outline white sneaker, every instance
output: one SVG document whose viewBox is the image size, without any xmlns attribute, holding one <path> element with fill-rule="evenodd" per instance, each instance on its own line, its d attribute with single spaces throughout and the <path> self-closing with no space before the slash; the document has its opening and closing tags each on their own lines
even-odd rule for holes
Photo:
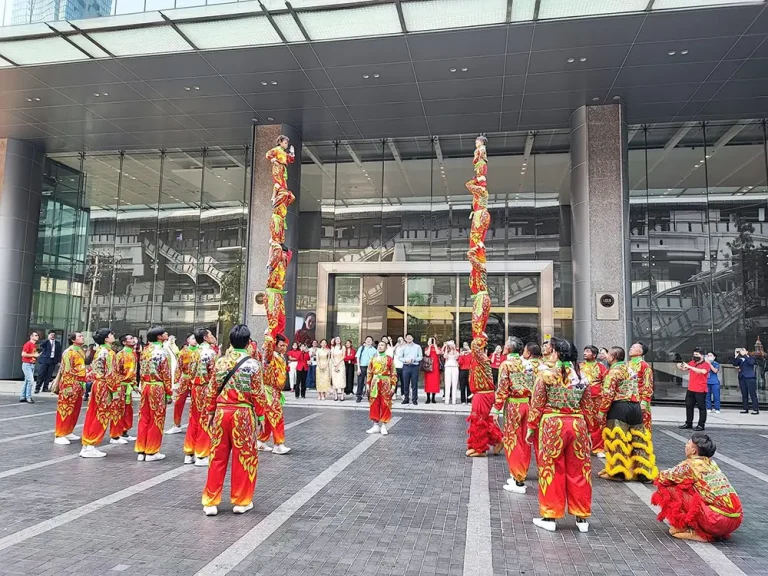
<svg viewBox="0 0 768 576">
<path fill-rule="evenodd" d="M 233 513 L 236 514 L 242 514 L 252 509 L 253 508 L 253 504 L 252 502 L 245 506 L 234 506 L 233 509 Z"/>
<path fill-rule="evenodd" d="M 387 424 L 382 423 L 380 427 L 381 435 L 388 435 L 388 431 L 386 425 Z"/>
<path fill-rule="evenodd" d="M 106 453 L 100 451 L 93 446 L 83 446 L 80 453 L 80 457 L 87 458 L 98 458 L 105 457 Z"/>
<path fill-rule="evenodd" d="M 59 445 L 67 445 L 71 444 L 70 440 L 66 437 L 55 437 L 54 444 Z"/>
<path fill-rule="evenodd" d="M 510 492 L 518 494 L 526 494 L 527 488 L 525 485 L 519 487 L 514 481 L 511 483 L 506 483 L 503 487 L 504 490 Z"/>
<path fill-rule="evenodd" d="M 165 432 L 166 435 L 180 434 L 179 433 L 183 432 L 183 429 L 179 426 L 175 426 L 175 425 Z"/>
<path fill-rule="evenodd" d="M 80 440 L 80 436 L 78 436 L 74 434 L 69 434 L 65 436 L 65 438 L 71 441 Z"/>
<path fill-rule="evenodd" d="M 283 444 L 276 445 L 275 448 L 271 451 L 275 454 L 287 454 L 291 449 L 287 447 Z"/>
<path fill-rule="evenodd" d="M 507 479 L 506 484 L 515 484 L 515 482 L 514 478 L 511 477 Z"/>
<path fill-rule="evenodd" d="M 271 452 L 273 451 L 272 447 L 271 447 L 265 443 L 257 440 L 257 450 L 260 451 Z"/>
<path fill-rule="evenodd" d="M 207 467 L 209 464 L 209 460 L 208 456 L 203 458 L 196 458 L 194 465 L 198 467 Z"/>
<path fill-rule="evenodd" d="M 586 521 L 580 522 L 577 521 L 576 525 L 578 529 L 581 533 L 587 533 L 589 529 L 589 522 L 585 520 Z"/>
<path fill-rule="evenodd" d="M 146 462 L 157 461 L 165 459 L 166 457 L 164 454 L 160 453 L 156 453 L 151 455 L 146 455 L 145 460 Z"/>
<path fill-rule="evenodd" d="M 715 412 L 714 411 L 714 409 L 709 409 L 708 411 L 711 413 Z"/>
<path fill-rule="evenodd" d="M 194 462 L 194 457 L 191 455 L 185 455 L 184 460 L 184 464 L 193 464 Z"/>
<path fill-rule="evenodd" d="M 606 457 L 604 452 L 598 452 L 597 455 L 597 457 L 601 459 L 605 459 Z"/>
<path fill-rule="evenodd" d="M 205 506 L 204 505 L 203 510 L 206 516 L 215 516 L 218 514 L 218 510 L 216 506 Z"/>
<path fill-rule="evenodd" d="M 137 462 L 138 461 L 142 462 L 145 461 L 145 454 L 138 454 L 137 458 Z"/>
<path fill-rule="evenodd" d="M 372 427 L 365 432 L 368 434 L 375 434 L 380 433 L 381 429 L 378 423 L 374 423 Z"/>
<path fill-rule="evenodd" d="M 717 414 L 719 414 L 722 412 L 719 410 L 715 410 L 716 415 Z"/>
<path fill-rule="evenodd" d="M 542 518 L 534 518 L 533 523 L 538 527 L 546 530 L 552 532 L 556 531 L 557 526 L 555 520 L 546 520 Z"/>
<path fill-rule="evenodd" d="M 136 439 L 136 437 L 129 435 L 127 436 L 122 436 L 122 438 L 129 442 L 131 441 L 135 441 Z"/>
<path fill-rule="evenodd" d="M 122 444 L 120 445 L 128 444 L 128 441 L 122 438 L 111 438 L 109 443 L 112 444 Z"/>
</svg>

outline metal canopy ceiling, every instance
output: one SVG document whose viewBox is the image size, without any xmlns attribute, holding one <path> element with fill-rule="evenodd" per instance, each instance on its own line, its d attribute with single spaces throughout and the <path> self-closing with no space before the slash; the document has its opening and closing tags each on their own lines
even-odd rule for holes
<svg viewBox="0 0 768 576">
<path fill-rule="evenodd" d="M 572 110 L 583 104 L 626 102 L 629 124 L 760 117 L 768 115 L 768 7 L 761 4 L 548 21 L 436 32 L 403 33 L 360 39 L 292 42 L 290 37 L 275 45 L 224 50 L 187 49 L 174 54 L 96 59 L 50 65 L 0 68 L 0 136 L 27 139 L 53 151 L 171 148 L 244 145 L 249 141 L 252 118 L 261 123 L 289 123 L 302 130 L 305 141 L 414 136 L 566 128 Z M 125 34 L 109 47 L 124 54 L 143 41 L 141 31 L 152 27 L 97 32 L 103 19 L 94 19 L 87 35 L 98 43 L 99 34 Z M 213 36 L 195 31 L 193 22 L 173 25 L 209 44 Z M 311 38 L 323 37 L 322 28 L 301 32 Z M 150 20 L 159 12 L 137 15 Z M 228 34 L 225 26 L 217 34 Z"/>
</svg>

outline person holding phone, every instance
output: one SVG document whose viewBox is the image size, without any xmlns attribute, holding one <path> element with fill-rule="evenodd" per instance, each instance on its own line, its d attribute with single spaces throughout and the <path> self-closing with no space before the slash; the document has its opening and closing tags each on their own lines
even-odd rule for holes
<svg viewBox="0 0 768 576">
<path fill-rule="evenodd" d="M 708 376 L 711 371 L 711 365 L 705 361 L 703 350 L 698 347 L 693 350 L 692 359 L 686 364 L 682 363 L 678 363 L 677 367 L 681 370 L 689 372 L 689 382 L 688 389 L 686 393 L 686 422 L 678 427 L 681 429 L 692 429 L 694 406 L 697 406 L 699 411 L 699 419 L 695 431 L 704 431 L 707 416 L 706 405 L 706 397 L 708 388 L 707 384 Z"/>
<path fill-rule="evenodd" d="M 721 404 L 720 389 L 721 386 L 719 378 L 720 365 L 716 360 L 716 355 L 712 352 L 708 352 L 705 358 L 711 367 L 711 371 L 708 376 L 708 388 L 706 400 L 706 407 L 711 412 L 720 413 Z"/>
<path fill-rule="evenodd" d="M 737 348 L 735 351 L 735 357 L 732 364 L 738 368 L 738 375 L 740 388 L 742 395 L 743 408 L 740 413 L 745 414 L 749 413 L 749 404 L 751 399 L 752 407 L 752 414 L 755 415 L 759 414 L 759 405 L 757 395 L 757 384 L 755 368 L 755 359 L 749 355 L 748 351 L 744 348 Z"/>
</svg>

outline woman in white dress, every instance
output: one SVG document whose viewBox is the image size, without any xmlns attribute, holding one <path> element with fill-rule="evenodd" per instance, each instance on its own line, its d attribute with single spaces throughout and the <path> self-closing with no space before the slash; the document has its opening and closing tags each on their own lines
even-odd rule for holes
<svg viewBox="0 0 768 576">
<path fill-rule="evenodd" d="M 443 345 L 444 371 L 444 398 L 445 404 L 457 404 L 459 376 L 459 368 L 458 361 L 459 353 L 453 341 L 450 340 Z"/>
<path fill-rule="evenodd" d="M 320 347 L 316 353 L 317 366 L 316 369 L 316 387 L 318 395 L 318 399 L 322 400 L 326 400 L 326 394 L 331 390 L 331 353 L 327 346 L 327 342 L 324 338 L 320 343 Z"/>
<path fill-rule="evenodd" d="M 330 360 L 331 366 L 331 379 L 335 397 L 335 401 L 342 401 L 346 398 L 344 390 L 346 386 L 346 369 L 344 363 L 345 351 L 342 345 L 340 337 L 336 336 L 332 341 L 331 356 Z"/>
</svg>

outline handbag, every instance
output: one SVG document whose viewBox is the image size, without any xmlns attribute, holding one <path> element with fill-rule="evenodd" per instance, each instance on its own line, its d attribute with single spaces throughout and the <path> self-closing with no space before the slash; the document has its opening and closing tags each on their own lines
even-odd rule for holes
<svg viewBox="0 0 768 576">
<path fill-rule="evenodd" d="M 63 370 L 60 366 L 50 388 L 50 392 L 54 394 L 58 395 L 60 386 L 61 374 Z"/>
<path fill-rule="evenodd" d="M 439 370 L 440 372 L 444 372 L 445 368 L 445 360 L 443 356 L 441 354 L 438 358 Z"/>
<path fill-rule="evenodd" d="M 424 356 L 421 365 L 421 370 L 426 373 L 431 373 L 434 369 L 434 363 L 432 357 L 428 356 Z"/>
</svg>

